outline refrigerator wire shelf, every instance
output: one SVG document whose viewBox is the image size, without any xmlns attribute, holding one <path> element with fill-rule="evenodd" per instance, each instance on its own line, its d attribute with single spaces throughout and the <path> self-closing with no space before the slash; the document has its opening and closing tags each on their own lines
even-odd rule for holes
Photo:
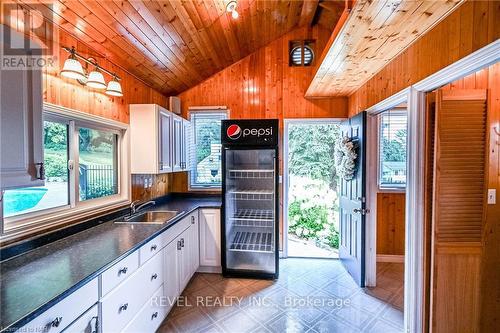
<svg viewBox="0 0 500 333">
<path fill-rule="evenodd" d="M 246 209 L 240 209 L 229 219 L 233 222 L 233 226 L 252 227 L 273 227 L 274 215 L 272 210 Z"/>
<path fill-rule="evenodd" d="M 269 190 L 232 190 L 234 191 L 230 191 L 230 192 L 235 200 L 273 200 L 274 198 L 274 192 Z"/>
<path fill-rule="evenodd" d="M 235 179 L 265 179 L 274 178 L 274 170 L 250 169 L 247 170 L 243 169 L 241 170 L 229 170 L 229 177 Z"/>
<path fill-rule="evenodd" d="M 251 252 L 261 252 L 272 253 L 274 252 L 273 239 L 273 234 L 265 232 L 236 232 L 234 236 L 231 244 L 229 248 L 230 251 Z"/>
</svg>

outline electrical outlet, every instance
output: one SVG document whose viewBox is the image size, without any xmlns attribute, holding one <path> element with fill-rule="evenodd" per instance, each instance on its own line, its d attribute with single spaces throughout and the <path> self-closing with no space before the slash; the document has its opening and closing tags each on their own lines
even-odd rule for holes
<svg viewBox="0 0 500 333">
<path fill-rule="evenodd" d="M 496 189 L 488 189 L 488 204 L 494 205 L 495 203 L 496 205 Z"/>
</svg>

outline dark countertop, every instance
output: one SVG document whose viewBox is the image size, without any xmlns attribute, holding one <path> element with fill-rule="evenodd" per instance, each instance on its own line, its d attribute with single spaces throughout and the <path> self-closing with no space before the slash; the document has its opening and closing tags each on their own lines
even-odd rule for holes
<svg viewBox="0 0 500 333">
<path fill-rule="evenodd" d="M 38 315 L 123 258 L 134 251 L 154 237 L 170 227 L 194 210 L 200 208 L 221 208 L 221 197 L 212 197 L 195 196 L 174 198 L 163 204 L 157 205 L 149 209 L 160 210 L 170 210 L 185 211 L 168 224 L 158 225 L 116 224 L 112 221 L 103 223 L 88 229 L 25 253 L 0 263 L 0 331 L 6 331 L 23 326 Z"/>
</svg>

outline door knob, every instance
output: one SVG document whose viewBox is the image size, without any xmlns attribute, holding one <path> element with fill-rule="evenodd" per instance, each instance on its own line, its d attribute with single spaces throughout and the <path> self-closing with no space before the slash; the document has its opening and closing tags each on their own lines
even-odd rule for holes
<svg viewBox="0 0 500 333">
<path fill-rule="evenodd" d="M 355 208 L 354 210 L 353 208 L 353 213 L 357 213 L 358 215 L 358 213 L 362 215 L 365 215 L 371 211 L 369 209 L 361 208 Z"/>
</svg>

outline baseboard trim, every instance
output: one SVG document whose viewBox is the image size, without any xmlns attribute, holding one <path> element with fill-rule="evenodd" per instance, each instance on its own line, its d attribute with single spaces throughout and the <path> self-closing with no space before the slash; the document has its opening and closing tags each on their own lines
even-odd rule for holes
<svg viewBox="0 0 500 333">
<path fill-rule="evenodd" d="M 222 273 L 222 270 L 220 266 L 216 267 L 210 266 L 199 266 L 199 269 L 198 267 L 197 272 L 204 273 Z"/>
<path fill-rule="evenodd" d="M 400 263 L 404 263 L 404 255 L 393 255 L 377 254 L 377 259 L 376 257 L 377 262 L 387 262 Z"/>
</svg>

